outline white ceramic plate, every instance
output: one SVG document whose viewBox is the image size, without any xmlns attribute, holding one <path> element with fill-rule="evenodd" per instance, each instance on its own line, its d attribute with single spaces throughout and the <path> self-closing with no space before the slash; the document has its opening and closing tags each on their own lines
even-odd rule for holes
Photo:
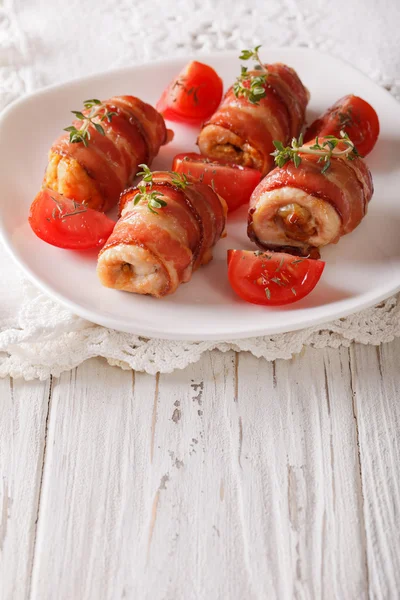
<svg viewBox="0 0 400 600">
<path fill-rule="evenodd" d="M 89 97 L 107 98 L 113 95 L 133 94 L 154 105 L 164 88 L 190 58 L 176 59 L 123 69 L 48 88 L 14 103 L 0 117 L 0 232 L 9 251 L 33 282 L 82 317 L 105 326 L 150 337 L 192 340 L 225 340 L 288 331 L 329 321 L 377 303 L 400 289 L 400 108 L 392 97 L 351 66 L 331 57 L 306 49 L 264 49 L 261 57 L 267 62 L 282 61 L 294 67 L 311 93 L 308 115 L 308 122 L 343 95 L 353 93 L 361 96 L 374 106 L 380 118 L 381 134 L 375 149 L 367 160 L 374 176 L 375 192 L 368 215 L 354 232 L 340 240 L 340 244 L 324 249 L 322 257 L 327 263 L 322 279 L 314 291 L 306 298 L 288 307 L 268 308 L 244 303 L 232 293 L 227 280 L 226 253 L 227 248 L 253 248 L 246 236 L 246 210 L 233 214 L 228 223 L 228 236 L 217 245 L 212 263 L 196 272 L 189 283 L 181 286 L 174 295 L 161 300 L 105 289 L 96 278 L 96 252 L 74 252 L 58 249 L 42 242 L 31 232 L 27 219 L 30 204 L 41 184 L 48 150 L 53 141 L 70 121 L 70 109 L 80 109 L 83 100 Z M 183 151 L 195 151 L 196 129 L 170 124 L 176 134 L 173 143 L 163 148 L 153 164 L 154 168 L 170 168 L 173 155 Z M 238 52 L 204 56 L 200 59 L 215 67 L 228 87 L 239 72 Z"/>
</svg>

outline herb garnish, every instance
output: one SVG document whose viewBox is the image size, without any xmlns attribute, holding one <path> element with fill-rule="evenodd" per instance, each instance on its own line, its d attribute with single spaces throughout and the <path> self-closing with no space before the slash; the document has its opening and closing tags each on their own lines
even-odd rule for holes
<svg viewBox="0 0 400 600">
<path fill-rule="evenodd" d="M 150 169 L 146 164 L 140 164 L 137 166 L 142 167 L 143 171 L 139 171 L 136 175 L 137 176 L 142 176 L 142 181 L 152 184 L 153 182 L 153 174 Z"/>
<path fill-rule="evenodd" d="M 139 165 L 143 170 L 137 173 L 137 176 L 142 175 L 142 182 L 137 187 L 139 194 L 136 194 L 133 202 L 135 207 L 142 200 L 146 202 L 149 210 L 154 214 L 158 214 L 157 210 L 168 205 L 162 198 L 165 195 L 161 192 L 151 191 L 153 183 L 153 174 L 146 164 L 141 164 Z"/>
<path fill-rule="evenodd" d="M 153 184 L 153 174 L 146 164 L 141 164 L 139 165 L 143 170 L 137 173 L 137 176 L 142 176 L 142 182 L 137 187 L 139 193 L 134 198 L 134 205 L 136 206 L 140 201 L 144 200 L 147 204 L 149 210 L 154 214 L 158 214 L 156 210 L 161 208 L 167 206 L 167 202 L 161 198 L 165 195 L 161 192 L 151 191 Z M 174 186 L 183 190 L 191 184 L 184 173 L 178 173 L 174 171 L 169 171 L 172 177 L 171 182 Z"/>
<path fill-rule="evenodd" d="M 172 178 L 171 182 L 174 186 L 179 188 L 183 190 L 188 186 L 192 184 L 188 181 L 187 177 L 184 173 L 180 173 L 172 171 L 170 171 Z"/>
<path fill-rule="evenodd" d="M 355 146 L 346 132 L 340 131 L 340 138 L 330 135 L 324 136 L 322 144 L 318 143 L 320 138 L 316 137 L 314 145 L 303 145 L 303 134 L 300 135 L 298 139 L 293 138 L 290 146 L 284 147 L 282 142 L 275 140 L 273 143 L 276 149 L 271 155 L 274 156 L 275 164 L 279 167 L 283 167 L 288 161 L 292 160 L 296 168 L 300 165 L 302 160 L 299 153 L 316 155 L 320 157 L 318 161 L 325 163 L 320 173 L 325 173 L 331 165 L 331 157 L 345 157 L 349 160 L 353 160 L 360 156 Z M 346 147 L 342 150 L 336 149 L 339 143 L 343 143 Z"/>
<path fill-rule="evenodd" d="M 254 59 L 258 63 L 254 66 L 254 70 L 249 72 L 247 67 L 241 65 L 241 74 L 237 79 L 233 86 L 233 92 L 236 97 L 244 97 L 252 104 L 258 104 L 260 100 L 266 96 L 266 82 L 268 75 L 268 71 L 264 64 L 262 63 L 258 52 L 261 46 L 260 44 L 252 50 L 243 50 L 239 58 L 241 60 L 245 60 Z M 255 74 L 254 71 L 257 71 L 261 74 Z"/>
<path fill-rule="evenodd" d="M 155 209 L 158 209 L 167 206 L 167 203 L 161 197 L 165 195 L 160 192 L 148 192 L 145 184 L 140 184 L 137 186 L 140 193 L 134 197 L 134 204 L 135 206 L 142 200 L 146 200 L 148 208 L 153 214 L 158 214 Z"/>
<path fill-rule="evenodd" d="M 344 128 L 348 125 L 352 125 L 353 123 L 352 107 L 349 107 L 344 113 L 340 108 L 338 109 L 333 113 L 337 118 L 342 128 Z"/>
<path fill-rule="evenodd" d="M 185 93 L 189 96 L 193 95 L 193 102 L 195 106 L 197 106 L 199 102 L 198 93 L 200 89 L 206 85 L 205 83 L 200 84 L 197 86 L 193 86 L 189 88 L 187 88 L 185 84 L 186 79 L 184 76 L 183 78 L 176 80 L 173 85 L 172 88 L 173 89 L 176 87 L 181 87 Z M 175 103 L 177 100 L 176 96 L 173 100 Z"/>
<path fill-rule="evenodd" d="M 83 213 L 87 211 L 87 207 L 79 203 L 72 199 L 73 205 L 73 210 L 70 212 L 63 212 L 63 207 L 60 201 L 54 197 L 50 196 L 51 200 L 53 200 L 56 205 L 52 212 L 52 218 L 54 219 L 58 218 L 62 220 L 69 217 Z"/>
<path fill-rule="evenodd" d="M 275 272 L 279 272 L 283 266 L 285 262 L 285 258 L 286 257 L 282 256 L 280 262 L 278 266 L 275 270 Z"/>
<path fill-rule="evenodd" d="M 270 281 L 274 282 L 279 286 L 286 286 L 286 283 L 282 281 L 283 280 L 279 277 L 274 277 L 270 278 Z"/>
<path fill-rule="evenodd" d="M 105 130 L 99 122 L 95 122 L 94 119 L 97 118 L 102 122 L 107 120 L 110 124 L 113 116 L 117 114 L 116 112 L 110 111 L 107 108 L 99 99 L 91 99 L 84 101 L 84 109 L 89 112 L 86 114 L 80 111 L 71 111 L 78 120 L 82 121 L 82 125 L 80 129 L 78 129 L 73 125 L 65 128 L 64 130 L 70 133 L 69 141 L 72 143 L 77 143 L 82 142 L 87 148 L 91 136 L 89 126 L 92 125 L 101 135 L 105 136 Z"/>
<path fill-rule="evenodd" d="M 254 255 L 258 257 L 262 256 L 264 258 L 267 260 L 268 260 L 272 259 L 272 255 L 267 254 L 265 251 L 257 250 L 258 251 L 254 251 Z"/>
</svg>

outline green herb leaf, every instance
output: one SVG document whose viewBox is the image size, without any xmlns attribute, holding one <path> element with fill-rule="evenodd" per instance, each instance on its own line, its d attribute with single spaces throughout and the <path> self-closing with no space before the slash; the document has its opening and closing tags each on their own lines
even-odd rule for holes
<svg viewBox="0 0 400 600">
<path fill-rule="evenodd" d="M 83 213 L 87 211 L 87 206 L 80 204 L 73 199 L 73 205 L 74 209 L 69 212 L 63 212 L 63 207 L 59 200 L 52 196 L 50 196 L 51 200 L 56 204 L 52 212 L 52 220 L 58 219 L 63 220 L 70 217 Z M 46 219 L 49 220 L 51 219 Z"/>
<path fill-rule="evenodd" d="M 300 154 L 295 154 L 293 158 L 293 161 L 296 168 L 298 168 L 301 163 L 302 158 L 298 155 Z"/>
<path fill-rule="evenodd" d="M 143 181 L 147 183 L 152 183 L 153 174 L 152 173 L 149 167 L 145 164 L 139 164 L 138 166 L 142 168 L 143 170 L 138 172 L 136 175 L 139 176 L 143 176 Z"/>
<path fill-rule="evenodd" d="M 239 57 L 240 60 L 248 60 L 253 57 L 253 51 L 249 50 L 242 50 L 242 51 Z"/>
<path fill-rule="evenodd" d="M 285 257 L 281 257 L 281 258 L 280 262 L 278 266 L 275 270 L 275 272 L 279 272 L 283 266 L 285 261 Z"/>
<path fill-rule="evenodd" d="M 278 140 L 274 140 L 273 143 L 276 149 L 280 151 L 284 151 L 284 147 L 282 142 Z"/>
<path fill-rule="evenodd" d="M 95 128 L 101 135 L 105 136 L 105 132 L 103 128 L 100 124 L 96 123 L 93 123 L 93 124 Z"/>
<path fill-rule="evenodd" d="M 89 126 L 93 125 L 98 132 L 105 137 L 106 134 L 103 127 L 93 119 L 97 119 L 101 122 L 106 120 L 110 123 L 113 116 L 118 114 L 112 111 L 108 111 L 106 106 L 97 99 L 84 100 L 84 106 L 86 110 L 86 114 L 80 111 L 71 111 L 73 115 L 83 123 L 79 130 L 74 125 L 63 129 L 71 134 L 69 140 L 72 143 L 82 143 L 87 147 L 91 136 L 90 135 Z"/>
<path fill-rule="evenodd" d="M 320 173 L 325 174 L 331 166 L 331 159 L 339 157 L 353 160 L 360 156 L 352 141 L 350 139 L 347 133 L 340 131 L 340 139 L 332 135 L 326 136 L 321 144 L 317 135 L 314 145 L 309 144 L 303 145 L 303 134 L 300 135 L 298 139 L 293 138 L 290 146 L 284 147 L 281 141 L 275 140 L 273 143 L 275 147 L 275 151 L 270 154 L 274 157 L 276 165 L 281 168 L 288 162 L 292 161 L 297 169 L 300 165 L 302 160 L 301 154 L 312 154 L 319 157 L 317 162 L 324 163 Z M 337 147 L 339 143 L 345 144 L 344 150 Z"/>
<path fill-rule="evenodd" d="M 112 119 L 113 116 L 117 116 L 118 114 L 119 113 L 112 111 L 108 111 L 102 118 L 102 120 L 107 119 L 108 122 L 111 123 Z"/>
<path fill-rule="evenodd" d="M 161 192 L 151 191 L 153 183 L 153 174 L 146 164 L 141 164 L 139 165 L 143 170 L 137 173 L 138 176 L 142 175 L 143 177 L 142 182 L 137 187 L 139 193 L 134 198 L 134 205 L 136 205 L 142 201 L 148 204 L 147 206 L 151 213 L 158 214 L 156 209 L 159 209 L 167 206 L 167 202 L 161 198 L 165 195 Z"/>
<path fill-rule="evenodd" d="M 328 169 L 330 168 L 331 164 L 331 163 L 330 159 L 326 160 L 325 159 L 325 163 L 322 169 L 321 168 L 321 173 L 324 174 L 325 174 Z"/>
<path fill-rule="evenodd" d="M 274 277 L 270 279 L 274 282 L 279 286 L 283 286 L 284 287 L 287 285 L 278 277 Z"/>
<path fill-rule="evenodd" d="M 248 60 L 252 58 L 253 58 L 257 61 L 260 62 L 259 55 L 258 57 L 258 52 L 261 47 L 261 45 L 257 45 L 254 49 L 246 49 L 242 50 L 240 55 L 239 58 L 241 60 Z"/>
<path fill-rule="evenodd" d="M 84 101 L 84 105 L 86 108 L 90 108 L 95 105 L 100 105 L 101 103 L 101 101 L 97 99 L 90 99 Z"/>
<path fill-rule="evenodd" d="M 261 46 L 259 45 L 252 50 L 244 49 L 239 57 L 242 60 L 254 59 L 256 63 L 253 68 L 253 73 L 248 71 L 247 67 L 241 65 L 241 73 L 233 85 L 233 92 L 236 97 L 242 97 L 247 99 L 250 104 L 258 104 L 260 100 L 266 96 L 266 82 L 268 75 L 268 71 L 264 64 L 261 62 L 258 51 Z M 264 74 L 258 74 L 262 72 Z M 254 73 L 255 70 L 257 74 Z"/>
<path fill-rule="evenodd" d="M 186 189 L 187 186 L 191 185 L 191 184 L 190 180 L 189 182 L 186 175 L 187 174 L 170 171 L 170 173 L 172 177 L 171 183 L 175 186 L 183 190 Z"/>
</svg>

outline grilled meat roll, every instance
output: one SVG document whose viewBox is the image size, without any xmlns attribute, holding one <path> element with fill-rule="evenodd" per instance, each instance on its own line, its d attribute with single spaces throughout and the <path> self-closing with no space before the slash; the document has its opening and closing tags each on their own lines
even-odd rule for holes
<svg viewBox="0 0 400 600">
<path fill-rule="evenodd" d="M 294 70 L 280 62 L 275 64 L 265 65 L 268 71 L 265 87 L 267 95 L 254 105 L 244 96 L 236 97 L 232 86 L 227 92 L 219 108 L 204 125 L 198 139 L 198 145 L 202 154 L 210 158 L 229 162 L 256 169 L 266 174 L 273 168 L 274 162 L 271 153 L 274 149 L 273 141 L 278 140 L 286 144 L 293 137 L 298 137 L 304 123 L 309 94 Z M 250 75 L 258 76 L 260 71 L 251 71 Z"/>
<path fill-rule="evenodd" d="M 131 183 L 138 170 L 138 164 L 145 163 L 150 164 L 159 151 L 160 147 L 172 138 L 172 132 L 167 130 L 162 116 L 150 105 L 133 96 L 116 96 L 102 103 L 93 121 L 102 127 L 105 135 L 98 131 L 93 124 L 89 124 L 90 139 L 86 145 L 82 142 L 70 143 L 68 133 L 64 133 L 53 145 L 50 151 L 48 165 L 44 176 L 43 187 L 51 189 L 99 211 L 106 211 L 116 205 L 123 189 Z M 82 127 L 82 120 L 77 120 L 72 124 L 78 129 Z M 85 110 L 81 112 L 87 117 L 91 110 Z M 103 118 L 107 113 L 111 113 L 111 118 Z"/>
<path fill-rule="evenodd" d="M 319 257 L 319 248 L 331 243 L 337 243 L 340 237 L 354 230 L 365 215 L 373 192 L 373 184 L 371 174 L 365 162 L 360 157 L 349 160 L 344 157 L 332 158 L 329 169 L 323 174 L 318 156 L 300 153 L 301 163 L 297 168 L 290 160 L 281 168 L 276 168 L 265 177 L 254 191 L 250 200 L 248 223 L 248 236 L 262 249 L 285 251 L 297 255 Z"/>
<path fill-rule="evenodd" d="M 152 183 L 147 185 L 146 192 L 159 195 L 165 205 L 149 211 L 148 196 L 137 187 L 126 190 L 121 196 L 120 205 L 120 217 L 112 234 L 99 255 L 97 271 L 101 282 L 107 287 L 142 294 L 148 294 L 159 298 L 174 292 L 181 283 L 189 281 L 194 270 L 212 260 L 212 248 L 224 233 L 226 217 L 226 204 L 209 186 L 197 182 L 177 179 L 180 175 L 169 172 L 155 172 L 152 176 Z M 135 197 L 141 193 L 139 202 L 135 205 Z"/>
</svg>

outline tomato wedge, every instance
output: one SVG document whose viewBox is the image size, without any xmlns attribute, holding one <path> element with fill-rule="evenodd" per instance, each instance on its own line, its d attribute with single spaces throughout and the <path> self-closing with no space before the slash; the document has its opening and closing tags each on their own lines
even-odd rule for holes
<svg viewBox="0 0 400 600">
<path fill-rule="evenodd" d="M 378 138 L 380 129 L 378 115 L 371 105 L 361 98 L 353 95 L 347 95 L 339 100 L 307 128 L 304 138 L 306 142 L 314 140 L 316 136 L 323 136 L 330 135 L 339 136 L 341 130 L 345 131 L 353 142 L 361 155 L 365 156 L 371 152 Z"/>
<path fill-rule="evenodd" d="M 251 303 L 269 306 L 278 306 L 293 303 L 305 297 L 314 289 L 320 278 L 325 266 L 324 261 L 297 257 L 289 254 L 268 252 L 240 250 L 228 250 L 228 276 L 231 287 L 242 299 Z"/>
<path fill-rule="evenodd" d="M 250 197 L 253 191 L 261 179 L 261 173 L 255 169 L 231 164 L 225 164 L 215 161 L 211 161 L 202 155 L 194 153 L 182 153 L 174 157 L 172 170 L 180 173 L 184 173 L 189 176 L 211 186 L 226 202 L 230 212 L 234 211 L 240 206 L 249 202 Z"/>
<path fill-rule="evenodd" d="M 46 188 L 41 190 L 35 198 L 30 208 L 29 221 L 31 228 L 37 236 L 49 244 L 66 249 L 89 249 L 103 246 L 113 230 L 115 222 L 108 218 L 105 214 L 89 208 L 56 192 Z"/>
<path fill-rule="evenodd" d="M 173 121 L 192 123 L 199 123 L 211 116 L 215 111 L 221 102 L 223 90 L 223 83 L 221 79 L 211 66 L 195 61 L 189 63 L 169 85 L 163 93 L 156 106 L 157 110 L 167 119 Z"/>
</svg>

